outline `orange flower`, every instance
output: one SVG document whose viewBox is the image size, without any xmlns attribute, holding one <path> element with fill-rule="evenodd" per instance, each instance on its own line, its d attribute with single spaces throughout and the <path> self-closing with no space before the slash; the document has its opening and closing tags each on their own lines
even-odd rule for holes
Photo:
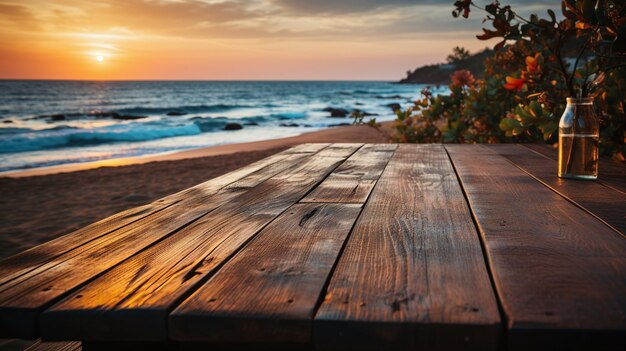
<svg viewBox="0 0 626 351">
<path fill-rule="evenodd" d="M 537 53 L 534 57 L 530 56 L 527 56 L 525 60 L 527 70 L 529 73 L 537 71 L 539 68 L 539 64 L 538 60 L 541 53 Z"/>
<path fill-rule="evenodd" d="M 508 90 L 513 90 L 520 91 L 523 87 L 526 82 L 526 79 L 522 78 L 515 78 L 508 76 L 507 75 L 506 80 L 506 84 L 504 84 L 504 88 Z"/>
<path fill-rule="evenodd" d="M 466 87 L 471 87 L 475 84 L 475 79 L 471 72 L 467 70 L 459 70 L 452 74 L 451 77 L 452 83 L 454 86 L 461 87 L 468 86 Z"/>
</svg>

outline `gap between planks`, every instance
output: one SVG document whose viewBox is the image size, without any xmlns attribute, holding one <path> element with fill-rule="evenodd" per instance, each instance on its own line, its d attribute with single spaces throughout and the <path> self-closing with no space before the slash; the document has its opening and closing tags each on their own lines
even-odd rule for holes
<svg viewBox="0 0 626 351">
<path fill-rule="evenodd" d="M 626 165 L 615 162 L 612 160 L 606 160 L 600 157 L 599 162 L 599 175 L 598 179 L 592 180 L 594 182 L 619 193 L 626 195 L 626 183 L 623 182 L 624 177 L 626 177 Z M 558 149 L 554 149 L 544 144 L 528 144 L 517 144 L 531 151 L 536 154 L 546 158 L 550 160 L 558 162 Z M 622 182 L 617 180 L 621 178 Z M 608 171 L 604 170 L 608 167 Z"/>
<path fill-rule="evenodd" d="M 85 269 L 76 266 L 73 271 L 69 273 L 64 273 L 65 278 L 73 278 L 73 273 L 80 272 L 91 275 L 85 277 L 69 286 L 63 286 L 59 289 L 45 288 L 41 290 L 42 286 L 33 286 L 32 289 L 25 285 L 20 288 L 20 284 L 28 281 L 23 279 L 19 282 L 11 281 L 11 286 L 7 287 L 8 283 L 0 287 L 4 292 L 0 292 L 0 298 L 4 298 L 5 301 L 0 305 L 0 325 L 2 326 L 0 334 L 8 336 L 12 336 L 26 338 L 33 338 L 38 336 L 36 323 L 37 317 L 40 311 L 72 291 L 100 276 L 106 271 L 133 255 L 131 251 L 127 256 L 122 257 L 123 252 L 118 252 L 118 261 L 112 263 L 108 266 L 97 272 L 88 265 Z M 275 166 L 273 164 L 272 160 L 282 159 L 290 156 L 288 151 L 264 159 L 242 169 L 235 171 L 201 184 L 195 187 L 190 188 L 206 197 L 207 190 L 211 195 L 207 196 L 215 196 L 223 188 L 227 187 L 236 182 Z M 76 247 L 82 252 L 75 253 L 62 262 L 42 264 L 49 269 L 40 272 L 32 277 L 38 279 L 32 282 L 38 284 L 49 284 L 50 279 L 54 279 L 54 275 L 47 278 L 43 274 L 47 272 L 51 274 L 55 274 L 53 270 L 60 266 L 60 264 L 69 260 L 75 260 L 88 254 L 90 249 L 95 250 L 101 250 L 105 247 L 99 248 L 91 244 L 96 240 L 90 240 Z M 188 225 L 195 220 L 203 216 L 207 211 L 201 212 L 195 211 L 198 213 L 193 214 L 186 220 L 167 230 L 169 232 L 162 232 L 160 238 L 162 239 Z M 125 234 L 128 230 L 117 229 L 115 237 L 119 237 L 113 241 L 108 239 L 114 234 L 111 232 L 107 235 L 99 235 L 98 237 L 107 240 L 99 246 L 125 242 L 127 238 Z M 20 302 L 10 297 L 11 289 L 26 289 L 33 293 L 38 293 L 40 296 L 36 299 L 23 296 Z M 142 223 L 147 222 L 148 226 L 156 224 L 155 219 L 151 215 L 143 218 L 148 220 L 137 221 L 125 228 L 132 226 L 136 227 L 137 231 L 144 227 Z M 181 194 L 190 194 L 188 189 L 167 198 L 174 199 L 172 206 L 176 206 L 181 207 L 188 199 L 181 201 L 175 201 L 177 196 Z M 146 245 L 133 249 L 137 252 L 141 251 L 145 247 L 151 245 L 158 241 L 146 239 L 150 241 Z M 316 147 L 320 153 L 329 145 L 323 144 Z M 139 231 L 133 235 L 137 236 L 137 240 L 141 239 Z M 186 216 L 185 211 L 178 211 L 180 215 Z M 90 273 L 85 273 L 84 270 L 94 271 Z M 209 208 L 208 212 L 210 212 L 215 208 Z M 13 296 L 18 292 L 13 291 Z M 43 279 L 42 283 L 36 283 Z M 308 157 L 308 155 L 303 155 L 303 157 Z M 112 242 L 107 244 L 108 240 Z M 47 246 L 44 243 L 42 247 Z M 101 262 L 102 265 L 107 262 Z M 110 252 L 106 256 L 110 256 Z M 74 265 L 78 265 L 77 261 Z M 115 218 L 115 215 L 110 218 Z"/>
<path fill-rule="evenodd" d="M 218 186 L 225 187 L 245 176 L 260 170 L 270 165 L 276 160 L 284 160 L 289 154 L 298 153 L 315 153 L 331 144 L 302 144 L 253 163 L 242 168 L 157 200 L 149 204 L 130 209 L 119 213 L 40 245 L 0 261 L 0 286 L 20 276 L 31 272 L 50 260 L 64 255 L 85 245 L 92 241 L 144 219 L 160 211 L 181 201 L 181 197 L 192 191 L 217 183 Z M 131 221 L 127 221 L 129 216 L 136 215 L 136 211 L 143 208 L 147 209 L 140 212 L 138 217 Z M 26 266 L 17 270 L 21 266 Z"/>
<path fill-rule="evenodd" d="M 453 160 L 449 153 L 447 148 L 443 145 L 444 149 L 452 167 L 455 175 L 459 184 L 468 208 L 471 214 L 471 218 L 475 228 L 475 232 L 480 244 L 489 279 L 496 299 L 499 316 L 504 325 L 508 325 L 509 322 L 497 284 L 494 277 L 493 266 L 487 249 L 485 240 L 482 234 L 482 229 L 469 199 L 467 192 Z M 508 333 L 508 329 L 504 328 L 502 332 L 501 338 L 498 342 L 498 349 L 503 350 L 507 342 Z"/>
<path fill-rule="evenodd" d="M 503 157 L 516 167 L 549 189 L 597 219 L 623 237 L 626 238 L 626 232 L 623 231 L 624 225 L 624 219 L 626 216 L 626 207 L 623 199 L 617 204 L 611 199 L 607 199 L 604 205 L 615 206 L 621 208 L 623 212 L 614 214 L 612 218 L 605 219 L 604 216 L 609 216 L 611 213 L 595 213 L 599 210 L 589 208 L 583 204 L 583 201 L 591 203 L 593 207 L 598 203 L 597 199 L 591 199 L 586 201 L 582 198 L 576 199 L 577 194 L 567 194 L 565 190 L 560 190 L 556 188 L 554 184 L 548 184 L 546 180 L 540 179 L 541 175 L 534 172 L 519 164 L 506 153 L 501 150 L 506 150 L 510 147 L 522 147 L 521 144 L 503 144 L 501 145 L 492 145 L 488 147 L 484 145 L 480 145 L 480 147 Z M 578 183 L 578 185 L 586 186 L 586 189 L 580 189 L 577 191 L 583 191 L 587 195 L 594 192 L 590 189 L 595 186 L 603 188 L 593 190 L 600 191 L 606 188 L 605 195 L 612 195 L 611 198 L 622 197 L 626 196 L 625 194 L 618 190 L 601 182 L 584 180 L 575 180 L 561 179 L 557 178 L 556 173 L 557 167 L 554 160 L 532 149 L 524 148 L 525 149 L 531 151 L 538 156 L 554 165 L 554 180 L 572 184 Z M 615 226 L 609 222 L 615 223 Z M 619 226 L 620 230 L 616 226 Z"/>
<path fill-rule="evenodd" d="M 625 306 L 621 297 L 626 291 L 623 280 L 626 254 L 625 241 L 607 226 L 543 185 L 495 152 L 475 146 L 446 146 L 455 165 L 482 236 L 497 291 L 507 319 L 507 346 L 511 350 L 564 348 L 579 349 L 618 349 L 626 334 L 623 316 Z"/>
<path fill-rule="evenodd" d="M 291 171 L 280 173 L 259 184 L 246 193 L 196 222 L 182 233 L 170 236 L 159 244 L 134 256 L 111 270 L 103 277 L 87 285 L 47 311 L 42 316 L 42 333 L 47 339 L 66 338 L 88 338 L 92 340 L 103 340 L 117 337 L 127 340 L 162 340 L 167 338 L 165 318 L 171 308 L 189 295 L 243 247 L 261 230 L 277 216 L 284 212 L 282 208 L 286 201 L 294 204 L 306 193 L 301 193 L 297 184 L 308 184 L 306 190 L 317 185 L 344 160 L 361 147 L 361 145 L 338 144 L 332 146 L 310 157 Z M 193 256 L 184 256 L 168 268 L 174 275 L 155 287 L 164 286 L 160 294 L 133 297 L 131 290 L 119 296 L 120 302 L 106 301 L 110 306 L 103 310 L 97 305 L 83 309 L 76 299 L 78 295 L 86 303 L 108 289 L 113 289 L 111 299 L 115 296 L 114 289 L 126 286 L 125 279 L 130 279 L 131 286 L 148 283 L 152 276 L 164 261 L 157 258 L 179 247 L 171 245 L 178 245 L 185 250 L 196 250 Z M 105 323 L 110 318 L 117 320 L 118 316 L 124 316 L 123 323 L 117 323 L 107 331 L 84 328 L 81 320 L 96 324 Z M 219 252 L 212 254 L 193 264 L 198 250 L 207 245 L 220 248 Z M 285 198 L 270 196 L 274 186 L 278 190 L 287 187 L 294 193 Z M 242 215 L 246 217 L 256 228 L 237 227 Z M 194 275 L 181 277 L 185 270 L 182 265 L 192 264 Z M 134 301 L 146 301 L 145 308 L 133 308 Z M 233 234 L 222 240 L 219 236 L 225 229 Z M 148 268 L 142 275 L 134 277 L 134 270 Z M 207 227 L 212 234 L 208 236 L 197 230 Z M 232 230 L 246 229 L 245 233 L 238 236 Z M 163 285 L 183 279 L 181 287 L 175 284 Z M 260 210 L 258 218 L 246 216 L 247 212 L 251 215 Z M 219 226 L 215 227 L 212 220 L 223 221 Z M 200 246 L 186 247 L 197 242 Z M 242 212 L 241 206 L 249 209 Z M 130 315 L 130 310 L 139 313 Z M 157 277 L 153 285 L 161 279 Z M 263 201 L 264 194 L 269 198 Z"/>
<path fill-rule="evenodd" d="M 182 304 L 170 316 L 170 334 L 173 339 L 189 342 L 234 343 L 246 342 L 280 344 L 284 343 L 304 345 L 311 342 L 312 318 L 321 302 L 332 272 L 366 200 L 371 192 L 370 182 L 356 197 L 362 199 L 356 204 L 345 203 L 355 194 L 338 191 L 345 196 L 333 196 L 334 202 L 315 203 L 303 201 L 291 206 L 258 233 Z M 306 195 L 305 199 L 326 183 L 333 182 L 337 175 L 349 175 L 350 181 L 340 183 L 347 189 L 360 184 L 362 180 L 376 181 L 393 155 L 396 146 L 382 145 L 366 145 L 341 164 Z M 311 240 L 312 250 L 322 243 L 316 241 L 325 237 L 320 234 L 311 239 L 321 228 L 334 234 L 330 236 L 325 232 L 326 240 L 335 240 L 333 247 L 336 252 L 326 256 L 320 251 L 312 251 L 310 255 L 316 254 L 314 261 L 324 267 L 312 267 L 301 261 L 291 262 L 284 276 L 280 273 L 285 267 L 281 266 L 282 261 L 271 263 L 285 255 L 291 259 L 303 253 L 293 248 L 291 253 L 281 251 L 289 249 L 289 243 L 284 242 L 293 230 L 302 231 L 302 240 Z M 279 288 L 271 285 L 268 274 L 275 274 L 281 278 Z M 258 272 L 252 269 L 263 261 L 257 256 L 265 254 L 268 261 Z M 371 156 L 378 158 L 376 167 L 372 167 Z M 302 280 L 309 283 L 307 290 L 301 286 Z M 247 282 L 244 287 L 239 285 L 241 278 Z M 316 272 L 317 276 L 309 276 L 308 270 Z M 342 213 L 348 216 L 342 224 Z M 294 269 L 302 274 L 291 275 Z M 257 287 L 252 292 L 251 284 Z M 290 215 L 297 216 L 293 220 Z"/>
<path fill-rule="evenodd" d="M 500 327 L 497 303 L 486 269 L 483 255 L 472 219 L 446 153 L 441 145 L 401 145 L 388 165 L 363 209 L 332 275 L 324 301 L 317 311 L 314 322 L 315 346 L 321 349 L 413 349 L 417 347 L 428 349 L 495 349 Z M 443 187 L 455 196 L 443 192 L 439 187 Z M 448 222 L 448 215 L 456 219 Z"/>
</svg>

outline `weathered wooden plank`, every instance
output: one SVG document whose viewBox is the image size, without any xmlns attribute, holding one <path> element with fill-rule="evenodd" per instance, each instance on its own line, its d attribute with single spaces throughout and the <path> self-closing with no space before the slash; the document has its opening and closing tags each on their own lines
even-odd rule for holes
<svg viewBox="0 0 626 351">
<path fill-rule="evenodd" d="M 495 296 L 490 282 L 479 239 L 466 202 L 447 155 L 441 145 L 400 145 L 377 183 L 356 224 L 331 279 L 325 298 L 315 317 L 314 328 L 316 349 L 400 350 L 479 349 L 496 349 L 500 320 Z"/>
<path fill-rule="evenodd" d="M 357 203 L 364 203 L 369 195 L 376 182 L 397 146 L 392 144 L 368 144 L 362 148 L 339 167 L 306 197 L 301 202 Z"/>
<path fill-rule="evenodd" d="M 259 231 L 287 208 L 300 199 L 360 146 L 340 146 L 334 145 L 314 155 L 301 160 L 296 167 L 290 167 L 243 193 L 199 220 L 148 249 L 138 254 L 68 297 L 41 315 L 41 335 L 48 340 L 70 339 L 91 340 L 134 340 L 138 341 L 165 340 L 167 336 L 167 315 L 171 309 L 211 275 L 243 245 Z"/>
<path fill-rule="evenodd" d="M 508 159 L 522 169 L 553 190 L 582 207 L 611 226 L 622 234 L 626 233 L 626 194 L 611 190 L 597 182 L 583 181 L 574 181 L 557 177 L 555 171 L 557 162 L 533 152 L 520 145 L 504 144 L 484 146 Z"/>
<path fill-rule="evenodd" d="M 82 351 L 81 342 L 43 342 L 39 341 L 25 350 L 26 351 Z"/>
<path fill-rule="evenodd" d="M 600 158 L 599 163 L 599 177 L 595 182 L 605 185 L 623 193 L 626 193 L 626 164 L 622 164 L 608 159 Z M 556 161 L 558 161 L 558 149 L 554 148 L 549 145 L 541 144 L 520 144 L 543 155 Z M 554 171 L 556 174 L 557 170 L 555 165 Z"/>
<path fill-rule="evenodd" d="M 0 286 L 39 267 L 50 260 L 55 258 L 91 241 L 159 211 L 168 206 L 153 203 L 124 211 L 71 233 L 30 249 L 18 254 L 0 261 Z"/>
<path fill-rule="evenodd" d="M 311 154 L 319 152 L 331 144 L 326 143 L 318 144 L 301 144 L 273 155 L 231 172 L 209 180 L 205 182 L 166 197 L 157 201 L 159 203 L 168 203 L 175 202 L 193 196 L 200 192 L 209 194 L 222 188 L 227 185 L 243 178 L 268 166 L 286 159 L 289 155 L 300 154 Z"/>
<path fill-rule="evenodd" d="M 321 151 L 322 149 L 327 147 L 331 145 L 332 144 L 326 143 L 304 143 L 306 144 L 301 144 L 284 151 L 286 153 L 292 154 L 297 153 L 315 153 Z"/>
<path fill-rule="evenodd" d="M 508 160 L 481 146 L 452 145 L 446 146 L 466 193 L 484 242 L 492 274 L 508 324 L 508 346 L 510 350 L 599 349 L 623 349 L 626 329 L 626 240 L 594 217 L 566 200 L 511 164 Z"/>
<path fill-rule="evenodd" d="M 329 274 L 361 208 L 359 204 L 295 204 L 266 228 L 241 252 L 226 264 L 223 268 L 171 314 L 169 322 L 170 337 L 175 340 L 220 343 L 306 344 L 311 342 L 312 317 Z"/>
<path fill-rule="evenodd" d="M 176 203 L 167 209 L 100 237 L 79 247 L 72 251 L 54 258 L 37 268 L 5 284 L 0 287 L 0 336 L 31 338 L 38 336 L 37 319 L 41 311 L 67 294 L 72 290 L 94 278 L 119 263 L 173 233 L 181 229 L 232 199 L 243 194 L 256 185 L 246 177 L 228 185 L 217 192 L 207 192 L 205 188 L 189 194 L 189 197 Z M 259 183 L 291 167 L 296 167 L 303 158 L 310 158 L 311 154 L 299 154 L 290 155 L 282 162 L 271 164 L 249 175 Z"/>
<path fill-rule="evenodd" d="M 347 158 L 351 156 L 357 150 L 364 145 L 361 143 L 334 143 L 315 154 L 324 157 L 336 157 Z"/>
<path fill-rule="evenodd" d="M 82 341 L 82 351 L 184 351 L 183 346 L 172 342 L 144 342 L 122 341 Z M 219 351 L 225 349 L 219 349 L 211 348 L 211 350 Z M 206 344 L 205 347 L 199 350 L 206 350 Z"/>
<path fill-rule="evenodd" d="M 81 229 L 0 261 L 0 285 L 12 280 L 39 267 L 48 261 L 62 254 L 66 253 L 91 241 L 163 209 L 167 206 L 189 197 L 194 197 L 201 193 L 209 195 L 230 184 L 273 164 L 284 160 L 290 155 L 300 153 L 313 153 L 318 152 L 331 144 L 302 144 L 253 163 L 235 171 L 225 174 L 193 187 L 158 200 L 150 204 L 127 210 L 107 218 Z"/>
</svg>

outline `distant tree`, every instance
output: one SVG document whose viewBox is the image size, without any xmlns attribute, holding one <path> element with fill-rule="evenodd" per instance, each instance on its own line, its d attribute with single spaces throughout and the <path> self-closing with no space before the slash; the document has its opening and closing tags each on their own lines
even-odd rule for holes
<svg viewBox="0 0 626 351">
<path fill-rule="evenodd" d="M 451 64 L 466 59 L 470 57 L 470 52 L 464 48 L 462 47 L 456 46 L 458 47 L 454 47 L 451 54 L 447 56 L 447 62 Z"/>
</svg>

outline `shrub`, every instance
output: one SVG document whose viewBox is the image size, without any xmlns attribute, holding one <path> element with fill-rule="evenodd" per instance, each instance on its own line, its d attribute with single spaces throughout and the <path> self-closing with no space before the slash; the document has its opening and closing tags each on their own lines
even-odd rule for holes
<svg viewBox="0 0 626 351">
<path fill-rule="evenodd" d="M 601 126 L 601 154 L 622 160 L 626 154 L 624 143 L 626 136 L 626 63 L 626 3 L 614 0 L 563 0 L 561 10 L 565 19 L 557 20 L 554 11 L 548 9 L 548 19 L 533 15 L 527 19 L 520 17 L 508 6 L 495 2 L 483 8 L 477 6 L 470 0 L 455 1 L 454 17 L 469 17 L 473 8 L 486 12 L 485 22 L 491 23 L 493 29 L 485 29 L 477 38 L 481 40 L 496 38 L 502 39 L 495 47 L 494 55 L 485 61 L 485 79 L 477 80 L 467 71 L 457 71 L 451 77 L 450 94 L 434 96 L 427 90 L 423 90 L 421 96 L 409 110 L 397 112 L 396 140 L 402 142 L 439 142 L 478 143 L 556 141 L 558 123 L 568 96 L 592 96 Z M 565 59 L 572 56 L 571 64 Z"/>
</svg>

